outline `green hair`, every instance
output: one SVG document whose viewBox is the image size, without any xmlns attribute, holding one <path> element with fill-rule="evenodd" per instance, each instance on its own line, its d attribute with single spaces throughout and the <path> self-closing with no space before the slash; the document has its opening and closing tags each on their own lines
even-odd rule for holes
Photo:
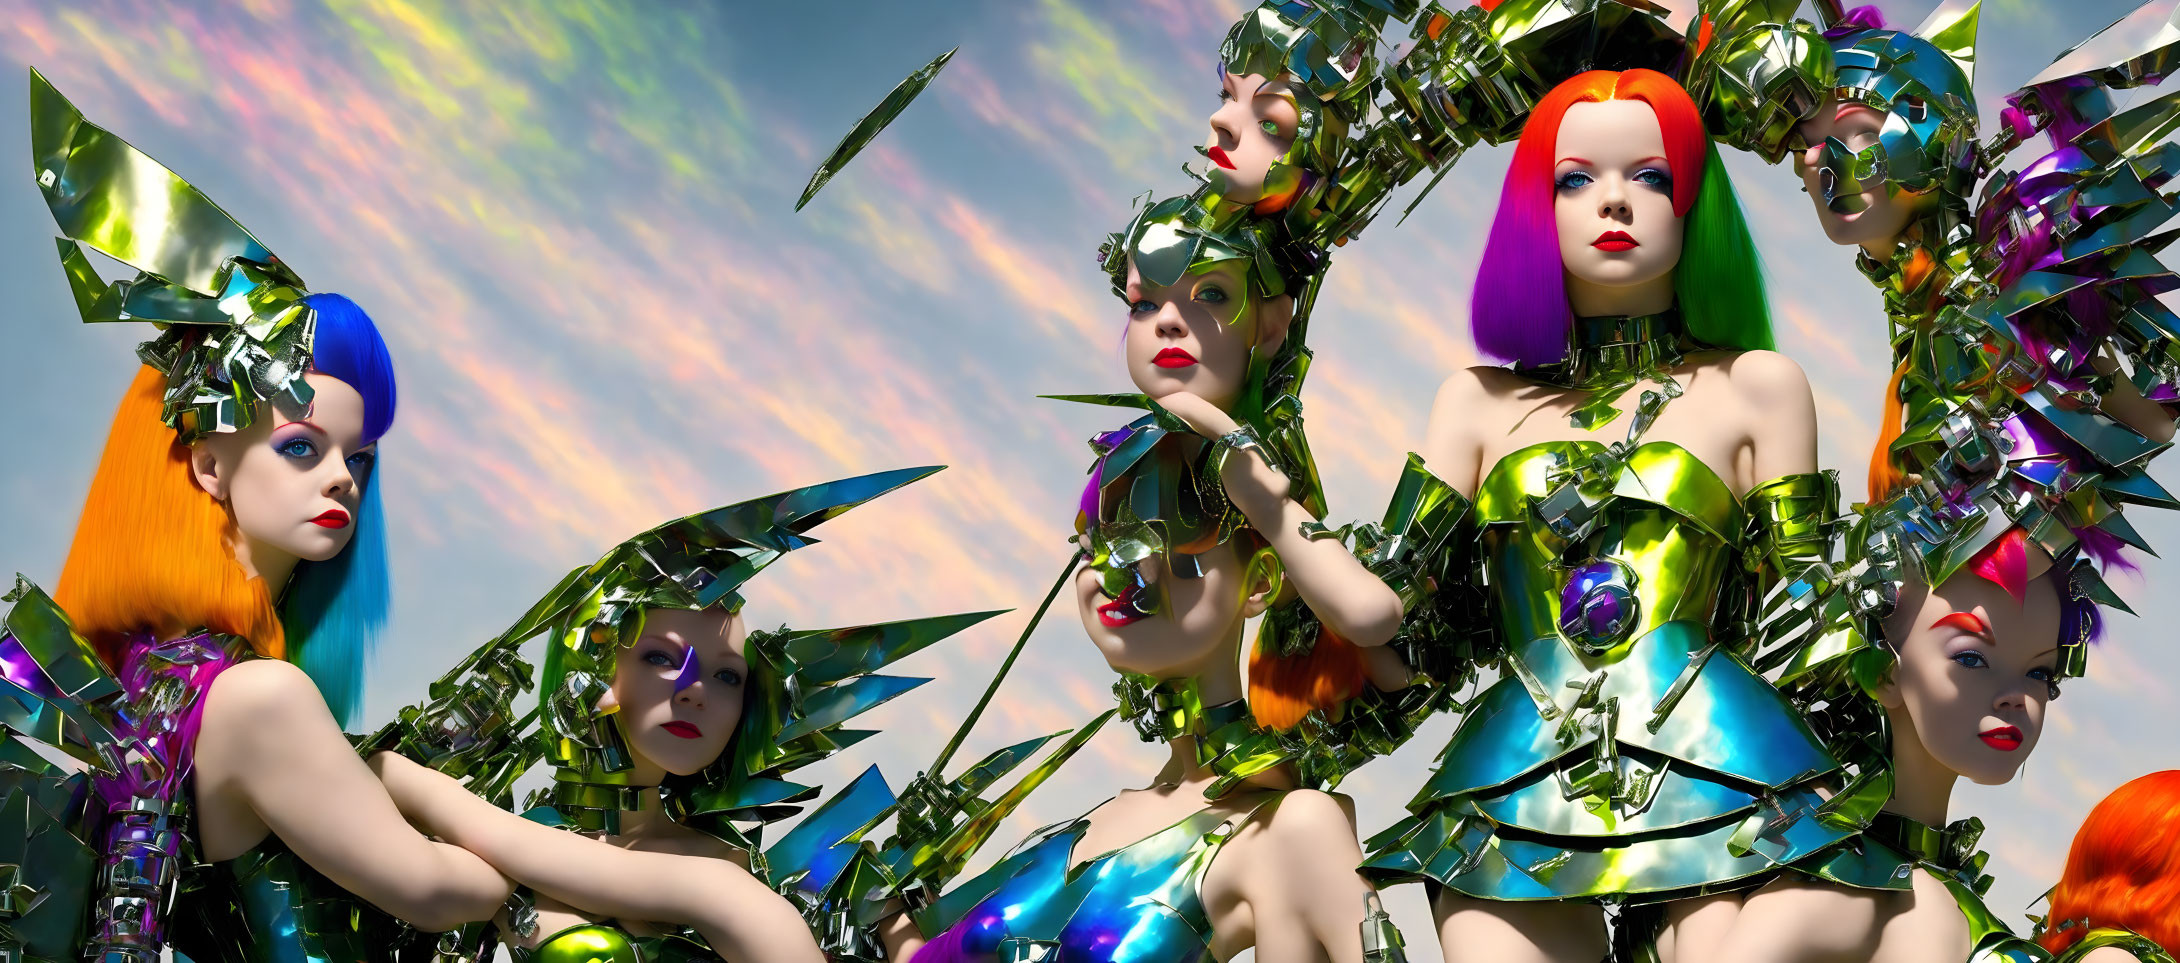
<svg viewBox="0 0 2180 963">
<path fill-rule="evenodd" d="M 1699 342 L 1716 347 L 1749 350 L 1775 348 L 1759 256 L 1735 192 L 1715 145 L 1706 147 L 1705 169 L 1699 192 L 1685 224 L 1683 250 L 1675 275 L 1675 287 L 1681 314 L 1691 336 Z"/>
</svg>

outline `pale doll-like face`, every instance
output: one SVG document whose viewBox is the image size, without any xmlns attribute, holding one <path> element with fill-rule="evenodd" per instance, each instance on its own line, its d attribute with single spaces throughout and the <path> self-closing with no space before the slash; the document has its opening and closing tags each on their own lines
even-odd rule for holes
<svg viewBox="0 0 2180 963">
<path fill-rule="evenodd" d="M 646 609 L 644 631 L 635 644 L 621 648 L 616 656 L 614 681 L 600 708 L 619 707 L 614 717 L 641 775 L 655 775 L 655 770 L 682 776 L 696 773 L 717 760 L 729 743 L 741 719 L 749 668 L 745 652 L 747 630 L 741 617 L 716 608 L 702 611 Z"/>
<path fill-rule="evenodd" d="M 1842 104 L 1830 98 L 1814 116 L 1799 127 L 1802 139 L 1811 146 L 1794 154 L 1795 167 L 1815 208 L 1820 225 L 1829 240 L 1840 246 L 1872 246 L 1882 251 L 1889 248 L 1914 217 L 1920 198 L 1912 194 L 1900 193 L 1881 182 L 1860 193 L 1850 206 L 1864 208 L 1854 213 L 1841 213 L 1828 206 L 1820 159 L 1827 138 L 1839 138 L 1849 149 L 1859 151 L 1877 143 L 1886 118 L 1881 112 L 1860 104 Z"/>
<path fill-rule="evenodd" d="M 1915 738 L 1940 765 L 1974 782 L 1989 785 L 2009 781 L 2036 746 L 2048 704 L 2056 695 L 2061 600 L 2050 575 L 2028 582 L 2025 605 L 2016 602 L 2001 587 L 1973 573 L 1962 572 L 1931 592 L 1908 586 L 1887 631 L 1898 642 L 1894 677 L 1877 693 L 1895 722 L 1895 739 Z"/>
<path fill-rule="evenodd" d="M 1220 106 L 1209 117 L 1210 133 L 1206 147 L 1214 189 L 1228 200 L 1251 205 L 1266 198 L 1266 180 L 1273 164 L 1294 145 L 1300 114 L 1288 83 L 1256 74 L 1237 76 L 1221 72 Z M 1280 183 L 1274 189 L 1293 190 L 1293 185 Z"/>
<path fill-rule="evenodd" d="M 1559 248 L 1571 291 L 1583 287 L 1602 293 L 1607 304 L 1613 291 L 1638 288 L 1671 274 L 1682 252 L 1683 220 L 1673 209 L 1674 172 L 1668 163 L 1660 126 L 1651 108 L 1641 100 L 1574 103 L 1560 125 L 1554 156 L 1554 212 Z"/>
<path fill-rule="evenodd" d="M 1292 297 L 1263 299 L 1251 296 L 1243 260 L 1221 261 L 1200 272 L 1185 274 L 1170 288 L 1142 279 L 1131 258 L 1127 278 L 1129 317 L 1124 346 L 1127 369 L 1136 388 L 1154 399 L 1186 390 L 1229 412 L 1245 388 L 1252 344 L 1264 351 L 1274 350 L 1284 335 L 1292 310 Z"/>
<path fill-rule="evenodd" d="M 280 412 L 267 405 L 250 428 L 207 435 L 192 450 L 192 471 L 201 488 L 228 506 L 253 558 L 263 565 L 273 554 L 320 562 L 341 553 L 353 537 L 362 479 L 367 479 L 376 447 L 363 444 L 364 403 L 360 394 L 350 385 L 327 375 L 311 373 L 305 376 L 315 395 L 306 411 Z"/>
<path fill-rule="evenodd" d="M 1107 595 L 1100 572 L 1085 565 L 1074 580 L 1079 613 L 1086 632 L 1113 669 L 1161 678 L 1183 678 L 1213 669 L 1218 659 L 1234 655 L 1225 649 L 1242 620 L 1263 612 L 1271 588 L 1261 568 L 1252 574 L 1231 541 L 1196 556 L 1202 577 L 1184 578 L 1173 576 L 1160 555 L 1141 563 L 1142 578 L 1162 590 L 1165 603 L 1147 616 L 1131 609 L 1129 598 Z"/>
</svg>

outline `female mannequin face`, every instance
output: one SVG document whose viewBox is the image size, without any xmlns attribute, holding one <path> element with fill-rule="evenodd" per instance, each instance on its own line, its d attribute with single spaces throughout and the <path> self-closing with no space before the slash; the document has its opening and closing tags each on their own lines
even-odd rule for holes
<svg viewBox="0 0 2180 963">
<path fill-rule="evenodd" d="M 1681 257 L 1684 219 L 1673 212 L 1673 179 L 1682 172 L 1671 171 L 1658 118 L 1648 104 L 1634 99 L 1576 103 L 1568 108 L 1558 132 L 1554 156 L 1554 218 L 1571 307 L 1578 316 L 1639 315 L 1665 309 L 1672 303 L 1672 273 Z"/>
<path fill-rule="evenodd" d="M 1849 149 L 1859 151 L 1877 143 L 1887 116 L 1866 106 L 1828 101 L 1813 118 L 1800 125 L 1801 137 L 1811 146 L 1793 155 L 1795 166 L 1816 209 L 1818 220 L 1828 239 L 1836 245 L 1863 245 L 1877 255 L 1886 255 L 1913 218 L 1919 197 L 1894 191 L 1881 182 L 1854 196 L 1845 206 L 1856 208 L 1854 213 L 1835 212 L 1827 202 L 1820 158 L 1827 138 L 1839 138 Z"/>
<path fill-rule="evenodd" d="M 1106 593 L 1100 571 L 1086 566 L 1077 575 L 1075 585 L 1079 615 L 1087 634 L 1113 669 L 1165 679 L 1197 675 L 1221 666 L 1238 673 L 1236 654 L 1230 647 L 1244 621 L 1264 611 L 1274 588 L 1260 567 L 1252 572 L 1231 541 L 1196 556 L 1203 575 L 1197 578 L 1176 578 L 1167 569 L 1163 556 L 1155 555 L 1139 565 L 1143 580 L 1163 590 L 1165 605 L 1145 616 L 1129 608 L 1130 596 L 1147 589 L 1131 587 L 1118 598 Z"/>
<path fill-rule="evenodd" d="M 1220 105 L 1209 118 L 1210 130 L 1206 151 L 1213 164 L 1210 170 L 1213 188 L 1228 200 L 1251 205 L 1267 197 L 1266 180 L 1274 163 L 1284 156 L 1294 143 L 1300 116 L 1288 83 L 1255 74 L 1237 76 L 1221 71 Z M 1294 185 L 1274 185 L 1290 191 Z"/>
<path fill-rule="evenodd" d="M 1998 584 L 1966 571 L 1931 591 L 1910 584 L 1886 630 L 1900 642 L 1893 677 L 1877 694 L 1892 720 L 1895 740 L 1914 739 L 1943 768 L 1979 784 L 1999 784 L 2010 780 L 2033 750 L 2041 730 L 2047 704 L 2056 696 L 2061 603 L 2051 575 L 2028 582 L 2025 604 L 2015 602 Z"/>
<path fill-rule="evenodd" d="M 659 772 L 688 776 L 713 763 L 724 752 L 740 721 L 749 669 L 745 652 L 747 629 L 741 616 L 716 609 L 700 611 L 646 609 L 643 635 L 616 654 L 614 682 L 599 708 L 619 707 L 614 717 L 635 762 L 637 781 L 660 778 Z"/>
<path fill-rule="evenodd" d="M 1127 368 L 1136 388 L 1154 399 L 1186 390 L 1229 412 L 1246 386 L 1251 347 L 1272 352 L 1283 339 L 1292 316 L 1292 297 L 1262 299 L 1252 296 L 1243 260 L 1220 261 L 1201 271 L 1184 274 L 1171 288 L 1143 279 L 1130 258 L 1126 290 L 1130 306 L 1124 346 Z"/>
<path fill-rule="evenodd" d="M 208 435 L 194 446 L 190 462 L 199 487 L 230 508 L 251 560 L 260 571 L 272 568 L 279 559 L 321 561 L 337 556 L 353 537 L 361 480 L 367 477 L 375 447 L 363 444 L 364 402 L 357 390 L 336 378 L 313 372 L 305 376 L 315 395 L 307 411 L 290 413 L 267 410 L 249 429 Z"/>
</svg>

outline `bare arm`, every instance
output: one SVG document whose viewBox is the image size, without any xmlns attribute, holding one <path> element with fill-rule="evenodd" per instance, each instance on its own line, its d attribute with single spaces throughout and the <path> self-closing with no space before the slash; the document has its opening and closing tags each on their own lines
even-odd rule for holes
<svg viewBox="0 0 2180 963">
<path fill-rule="evenodd" d="M 722 957 L 739 961 L 823 961 L 823 957 L 794 907 L 745 870 L 728 860 L 626 850 L 536 823 L 501 809 L 467 791 L 456 780 L 392 753 L 380 753 L 370 760 L 402 812 L 434 833 L 480 856 L 519 881 L 591 915 L 689 925 L 696 928 Z"/>
<path fill-rule="evenodd" d="M 252 660 L 223 671 L 208 692 L 197 750 L 198 798 L 213 805 L 228 803 L 245 806 L 307 864 L 350 893 L 425 931 L 445 931 L 465 923 L 490 919 L 512 890 L 512 884 L 481 859 L 462 849 L 428 840 L 404 820 L 380 784 L 344 738 L 314 684 L 295 666 L 275 660 Z"/>
<path fill-rule="evenodd" d="M 1335 634 L 1360 647 L 1383 646 L 1398 630 L 1405 611 L 1398 596 L 1360 563 L 1340 540 L 1303 535 L 1302 525 L 1318 521 L 1290 495 L 1291 481 L 1253 451 L 1228 460 L 1222 481 L 1229 498 L 1278 555 L 1287 577 L 1312 610 Z M 1217 439 L 1239 427 L 1232 417 L 1197 396 L 1184 392 L 1159 399 L 1160 404 L 1206 438 Z"/>
<path fill-rule="evenodd" d="M 1749 443 L 1752 452 L 1750 478 L 1741 479 L 1740 490 L 1744 492 L 1757 485 L 1790 475 L 1817 471 L 1817 423 L 1812 389 L 1801 367 L 1785 355 L 1769 351 L 1747 351 L 1736 356 L 1730 367 L 1730 381 L 1749 414 Z"/>
<path fill-rule="evenodd" d="M 1498 369 L 1470 368 L 1456 371 L 1443 382 L 1434 401 L 1426 429 L 1422 455 L 1431 471 L 1466 497 L 1474 499 L 1482 479 L 1483 448 L 1477 421 L 1493 404 L 1484 379 Z"/>
<path fill-rule="evenodd" d="M 903 963 L 912 959 L 928 940 L 912 920 L 907 913 L 903 912 L 889 917 L 878 925 L 879 938 L 886 948 L 887 960 Z"/>
<path fill-rule="evenodd" d="M 1259 963 L 1362 963 L 1361 928 L 1370 887 L 1353 869 L 1363 861 L 1352 818 L 1341 798 L 1309 789 L 1289 792 L 1265 818 L 1243 829 L 1248 842 L 1233 876 L 1254 927 L 1255 956 Z"/>
</svg>

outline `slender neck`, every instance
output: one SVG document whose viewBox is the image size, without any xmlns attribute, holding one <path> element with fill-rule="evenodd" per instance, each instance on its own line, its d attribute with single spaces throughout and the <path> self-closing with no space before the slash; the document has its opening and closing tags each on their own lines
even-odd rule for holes
<svg viewBox="0 0 2180 963">
<path fill-rule="evenodd" d="M 1573 320 L 1566 362 L 1565 380 L 1578 388 L 1627 383 L 1678 363 L 1682 356 L 1683 328 L 1677 313 L 1669 309 L 1651 315 L 1598 317 L 1580 316 Z"/>
<path fill-rule="evenodd" d="M 1883 809 L 1931 827 L 1943 827 L 1947 821 L 1951 794 L 1959 775 L 1932 756 L 1916 734 L 1913 722 L 1904 709 L 1890 708 L 1889 712 L 1892 736 L 1893 793 Z"/>
<path fill-rule="evenodd" d="M 1675 300 L 1675 272 L 1669 271 L 1658 277 L 1632 285 L 1603 285 L 1578 278 L 1571 274 L 1566 274 L 1566 291 L 1571 311 L 1578 317 L 1615 316 L 1638 316 L 1659 313 L 1671 307 Z"/>
<path fill-rule="evenodd" d="M 656 830 L 660 825 L 669 821 L 663 810 L 662 800 L 657 785 L 638 787 L 636 797 L 639 804 L 638 808 L 631 810 L 622 810 L 619 815 L 619 836 L 642 836 Z"/>
<path fill-rule="evenodd" d="M 247 577 L 263 580 L 270 598 L 278 600 L 300 561 L 297 557 L 258 539 L 239 534 L 228 542 L 233 555 Z"/>
<path fill-rule="evenodd" d="M 1195 664 L 1177 668 L 1160 676 L 1160 682 L 1193 681 L 1201 705 L 1206 707 L 1222 705 L 1241 699 L 1245 694 L 1238 664 L 1239 645 L 1245 620 L 1239 619 L 1227 631 L 1227 640 L 1208 657 Z M 1212 782 L 1216 775 L 1201 760 L 1197 735 L 1184 733 L 1167 740 L 1168 758 L 1155 777 L 1157 785 L 1197 787 Z"/>
</svg>

